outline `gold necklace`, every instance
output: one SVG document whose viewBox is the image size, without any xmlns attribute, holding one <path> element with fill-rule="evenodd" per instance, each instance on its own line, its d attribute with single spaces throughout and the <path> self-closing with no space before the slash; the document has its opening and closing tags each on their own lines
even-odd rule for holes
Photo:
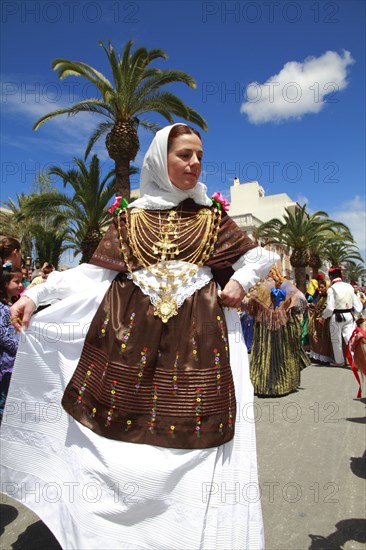
<svg viewBox="0 0 366 550">
<path fill-rule="evenodd" d="M 175 289 L 189 281 L 210 256 L 216 243 L 221 219 L 221 210 L 204 208 L 194 213 L 173 210 L 166 212 L 151 212 L 138 208 L 134 208 L 129 211 L 125 209 L 118 214 L 118 227 L 121 250 L 128 270 L 131 274 L 133 279 L 141 288 L 153 290 L 158 294 L 154 307 L 154 315 L 159 316 L 163 322 L 167 322 L 169 318 L 178 313 L 177 303 L 172 294 Z M 131 262 L 128 256 L 128 247 L 122 238 L 121 221 L 120 216 L 125 215 L 129 245 L 138 263 L 160 281 L 156 284 L 149 284 L 139 276 L 138 271 L 133 271 Z M 191 264 L 191 268 L 182 273 L 177 273 L 172 267 L 171 261 L 178 260 Z"/>
</svg>

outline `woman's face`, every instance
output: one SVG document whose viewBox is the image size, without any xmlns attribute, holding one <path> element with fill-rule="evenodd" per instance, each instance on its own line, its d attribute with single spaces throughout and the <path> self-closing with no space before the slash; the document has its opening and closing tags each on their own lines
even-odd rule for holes
<svg viewBox="0 0 366 550">
<path fill-rule="evenodd" d="M 202 143 L 198 136 L 194 134 L 186 134 L 176 138 L 173 142 L 168 152 L 168 172 L 169 178 L 173 185 L 179 189 L 184 191 L 194 188 L 197 182 L 201 172 L 201 164 L 203 153 Z"/>
<path fill-rule="evenodd" d="M 8 298 L 17 297 L 22 289 L 22 276 L 19 272 L 19 274 L 14 275 L 6 286 L 6 290 Z"/>
<path fill-rule="evenodd" d="M 320 283 L 319 286 L 319 292 L 321 295 L 325 295 L 327 293 L 327 289 L 326 284 L 322 283 Z"/>
</svg>

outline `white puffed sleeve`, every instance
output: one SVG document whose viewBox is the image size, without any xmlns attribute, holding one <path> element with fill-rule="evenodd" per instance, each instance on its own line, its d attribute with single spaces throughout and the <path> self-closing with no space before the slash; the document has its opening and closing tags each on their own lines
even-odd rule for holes
<svg viewBox="0 0 366 550">
<path fill-rule="evenodd" d="M 279 256 L 274 252 L 261 247 L 257 247 L 252 249 L 239 258 L 232 267 L 235 271 L 231 278 L 239 283 L 243 288 L 245 292 L 246 292 L 262 278 L 267 276 L 271 268 L 278 259 L 279 261 Z"/>
<path fill-rule="evenodd" d="M 118 272 L 89 264 L 84 263 L 76 267 L 61 272 L 57 271 L 51 272 L 46 281 L 27 290 L 23 294 L 33 300 L 36 306 L 52 304 L 69 296 L 93 287 L 99 283 L 107 281 L 111 283 L 116 276 Z"/>
</svg>

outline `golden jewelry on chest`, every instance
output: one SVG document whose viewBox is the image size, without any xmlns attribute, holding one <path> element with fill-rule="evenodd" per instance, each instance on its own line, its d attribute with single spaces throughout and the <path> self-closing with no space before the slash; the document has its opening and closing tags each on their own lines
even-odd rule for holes
<svg viewBox="0 0 366 550">
<path fill-rule="evenodd" d="M 175 290 L 189 281 L 197 272 L 199 267 L 203 266 L 213 252 L 217 239 L 221 218 L 221 212 L 217 209 L 202 208 L 197 212 L 192 213 L 179 210 L 161 211 L 148 211 L 138 208 L 129 209 L 125 209 L 118 214 L 118 225 L 120 244 L 125 263 L 135 282 L 142 288 L 154 290 L 158 295 L 154 305 L 154 314 L 166 322 L 174 315 L 178 313 L 177 303 L 173 295 Z M 128 245 L 139 264 L 155 277 L 156 284 L 149 284 L 139 276 L 139 271 L 133 271 L 131 262 L 128 256 Z M 187 271 L 177 273 L 173 268 L 172 260 L 179 260 L 192 264 Z M 123 240 L 121 228 L 121 215 L 125 215 L 128 243 Z"/>
</svg>

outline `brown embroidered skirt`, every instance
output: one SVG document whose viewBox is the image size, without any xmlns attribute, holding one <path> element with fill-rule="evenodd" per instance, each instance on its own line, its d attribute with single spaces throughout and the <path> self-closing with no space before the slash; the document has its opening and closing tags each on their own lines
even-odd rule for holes
<svg viewBox="0 0 366 550">
<path fill-rule="evenodd" d="M 100 305 L 89 329 L 79 363 L 65 391 L 62 403 L 66 411 L 78 421 L 100 435 L 113 439 L 174 448 L 205 448 L 220 445 L 233 438 L 236 409 L 234 388 L 229 359 L 228 336 L 223 312 L 217 300 L 217 287 L 213 280 L 203 288 L 197 291 L 179 308 L 177 316 L 173 317 L 166 323 L 154 316 L 150 299 L 124 275 L 120 274 L 114 280 Z"/>
</svg>

